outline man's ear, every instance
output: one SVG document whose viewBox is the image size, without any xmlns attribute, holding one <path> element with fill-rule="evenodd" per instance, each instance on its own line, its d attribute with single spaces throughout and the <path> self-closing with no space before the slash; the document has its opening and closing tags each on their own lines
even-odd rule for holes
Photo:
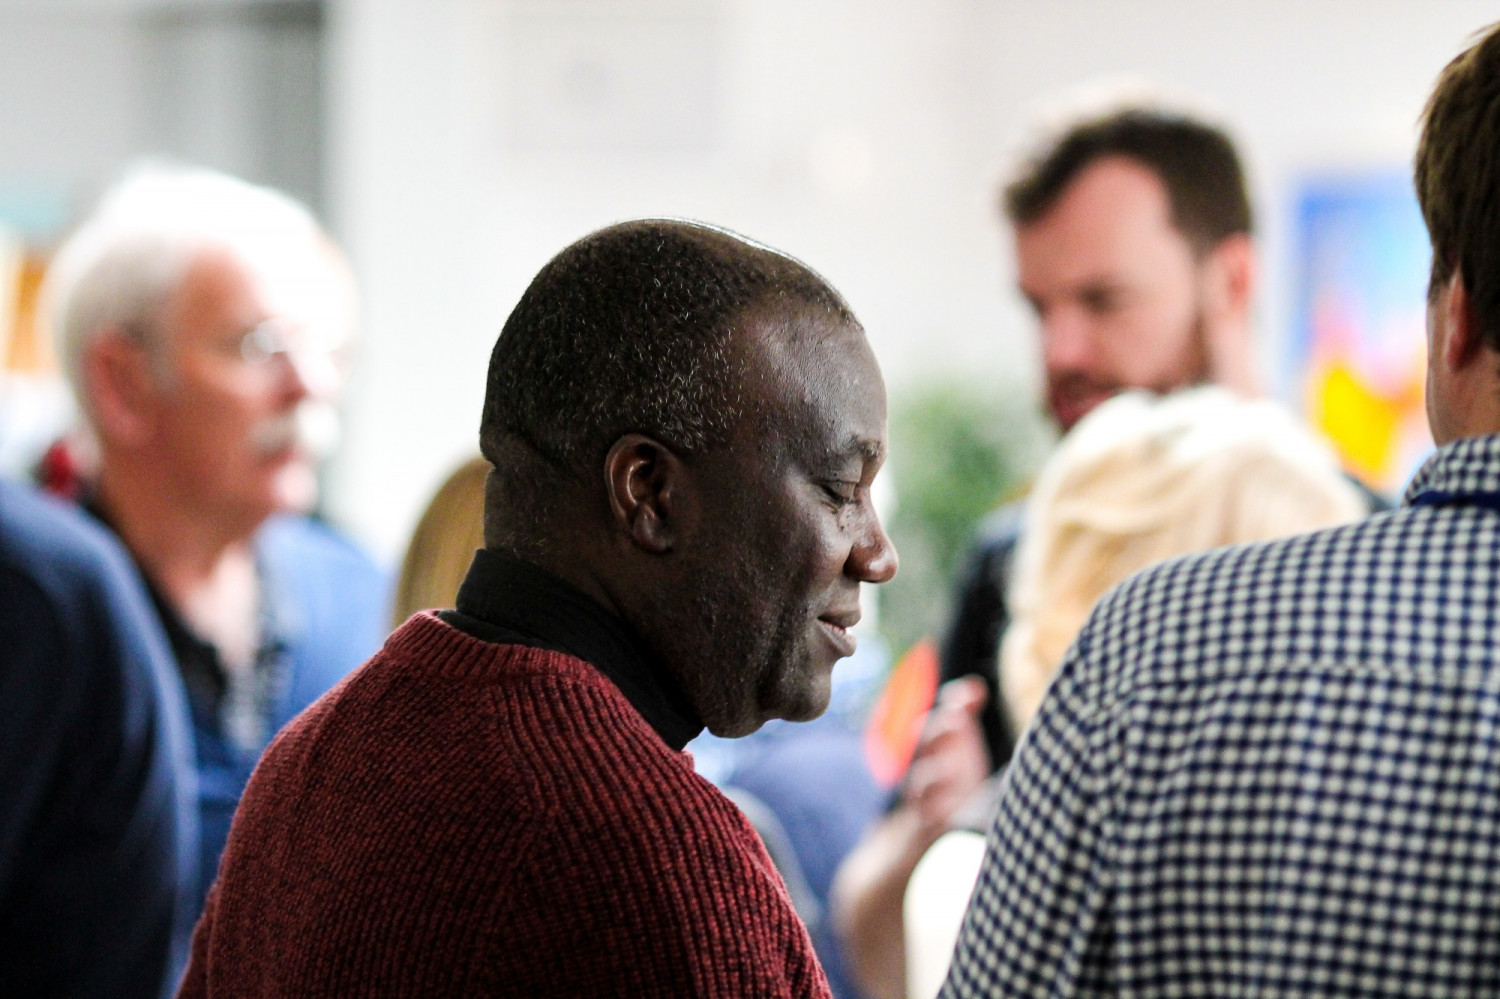
<svg viewBox="0 0 1500 999">
<path fill-rule="evenodd" d="M 1444 366 L 1453 371 L 1462 370 L 1477 356 L 1483 344 L 1479 332 L 1479 327 L 1472 301 L 1460 272 L 1456 267 L 1438 304 L 1443 311 L 1439 355 Z"/>
<path fill-rule="evenodd" d="M 1210 375 L 1215 382 L 1247 395 L 1259 394 L 1260 376 L 1253 342 L 1250 318 L 1258 276 L 1258 264 L 1253 244 L 1248 234 L 1234 234 L 1224 239 L 1207 254 L 1200 268 L 1205 345 Z"/>
<path fill-rule="evenodd" d="M 695 505 L 691 500 L 690 473 L 680 457 L 667 447 L 651 437 L 635 433 L 622 436 L 611 448 L 606 458 L 605 471 L 610 507 L 614 522 L 637 547 L 651 554 L 667 554 L 674 550 L 685 526 L 690 522 Z"/>
<path fill-rule="evenodd" d="M 81 374 L 84 381 L 84 396 L 88 399 L 98 432 L 104 440 L 127 445 L 137 444 L 148 438 L 154 425 L 151 405 L 160 391 L 152 371 L 145 347 L 136 340 L 116 331 L 105 331 L 94 337 L 85 349 Z"/>
</svg>

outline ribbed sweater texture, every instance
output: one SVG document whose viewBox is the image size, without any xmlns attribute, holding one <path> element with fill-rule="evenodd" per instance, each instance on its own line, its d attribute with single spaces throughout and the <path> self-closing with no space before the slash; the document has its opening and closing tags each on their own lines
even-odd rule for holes
<svg viewBox="0 0 1500 999">
<path fill-rule="evenodd" d="M 480 641 L 424 613 L 405 623 L 376 656 L 282 731 L 265 755 L 244 795 L 208 906 L 195 934 L 192 961 L 179 997 L 354 996 L 496 996 L 827 997 L 830 993 L 807 936 L 759 839 L 736 807 L 693 771 L 689 756 L 669 749 L 612 684 L 590 664 L 558 652 Z"/>
</svg>

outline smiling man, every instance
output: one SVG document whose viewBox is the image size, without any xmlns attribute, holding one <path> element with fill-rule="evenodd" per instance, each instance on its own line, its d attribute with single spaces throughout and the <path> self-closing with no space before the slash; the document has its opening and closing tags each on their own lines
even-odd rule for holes
<svg viewBox="0 0 1500 999">
<path fill-rule="evenodd" d="M 479 441 L 490 462 L 485 537 L 453 610 L 412 617 L 368 664 L 281 734 L 248 789 L 195 948 L 183 996 L 386 995 L 828 996 L 827 983 L 773 865 L 742 814 L 694 771 L 682 747 L 701 730 L 743 736 L 772 718 L 809 719 L 826 708 L 833 664 L 853 651 L 861 583 L 889 580 L 897 559 L 869 499 L 886 451 L 883 380 L 860 327 L 838 294 L 800 262 L 721 230 L 681 221 L 639 221 L 607 228 L 568 247 L 540 271 L 509 318 L 493 352 Z"/>
</svg>

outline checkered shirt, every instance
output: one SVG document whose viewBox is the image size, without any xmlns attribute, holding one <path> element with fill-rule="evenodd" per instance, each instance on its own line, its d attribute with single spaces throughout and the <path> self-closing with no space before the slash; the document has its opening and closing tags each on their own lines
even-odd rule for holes
<svg viewBox="0 0 1500 999">
<path fill-rule="evenodd" d="M 1133 576 L 1101 601 L 1071 649 L 1032 728 L 1005 776 L 984 860 L 942 996 L 1500 996 L 1500 490 L 1500 436 L 1459 441 L 1434 453 L 1409 488 L 1402 508 L 1343 528 L 1177 560 Z"/>
</svg>

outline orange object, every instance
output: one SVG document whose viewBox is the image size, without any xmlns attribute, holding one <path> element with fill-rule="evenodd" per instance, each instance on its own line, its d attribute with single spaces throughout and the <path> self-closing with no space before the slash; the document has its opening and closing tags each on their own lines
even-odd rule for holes
<svg viewBox="0 0 1500 999">
<path fill-rule="evenodd" d="M 929 639 L 924 639 L 911 647 L 897 662 L 873 710 L 865 731 L 865 755 L 873 775 L 884 787 L 892 787 L 901 779 L 910 763 L 920 735 L 923 720 L 934 702 L 939 678 L 939 660 L 936 645 Z"/>
<path fill-rule="evenodd" d="M 11 371 L 37 373 L 48 373 L 56 371 L 57 367 L 50 344 L 37 321 L 38 298 L 47 263 L 43 258 L 28 252 L 22 259 L 17 276 L 18 285 L 16 298 L 13 333 L 4 356 L 0 358 L 0 367 Z"/>
</svg>

